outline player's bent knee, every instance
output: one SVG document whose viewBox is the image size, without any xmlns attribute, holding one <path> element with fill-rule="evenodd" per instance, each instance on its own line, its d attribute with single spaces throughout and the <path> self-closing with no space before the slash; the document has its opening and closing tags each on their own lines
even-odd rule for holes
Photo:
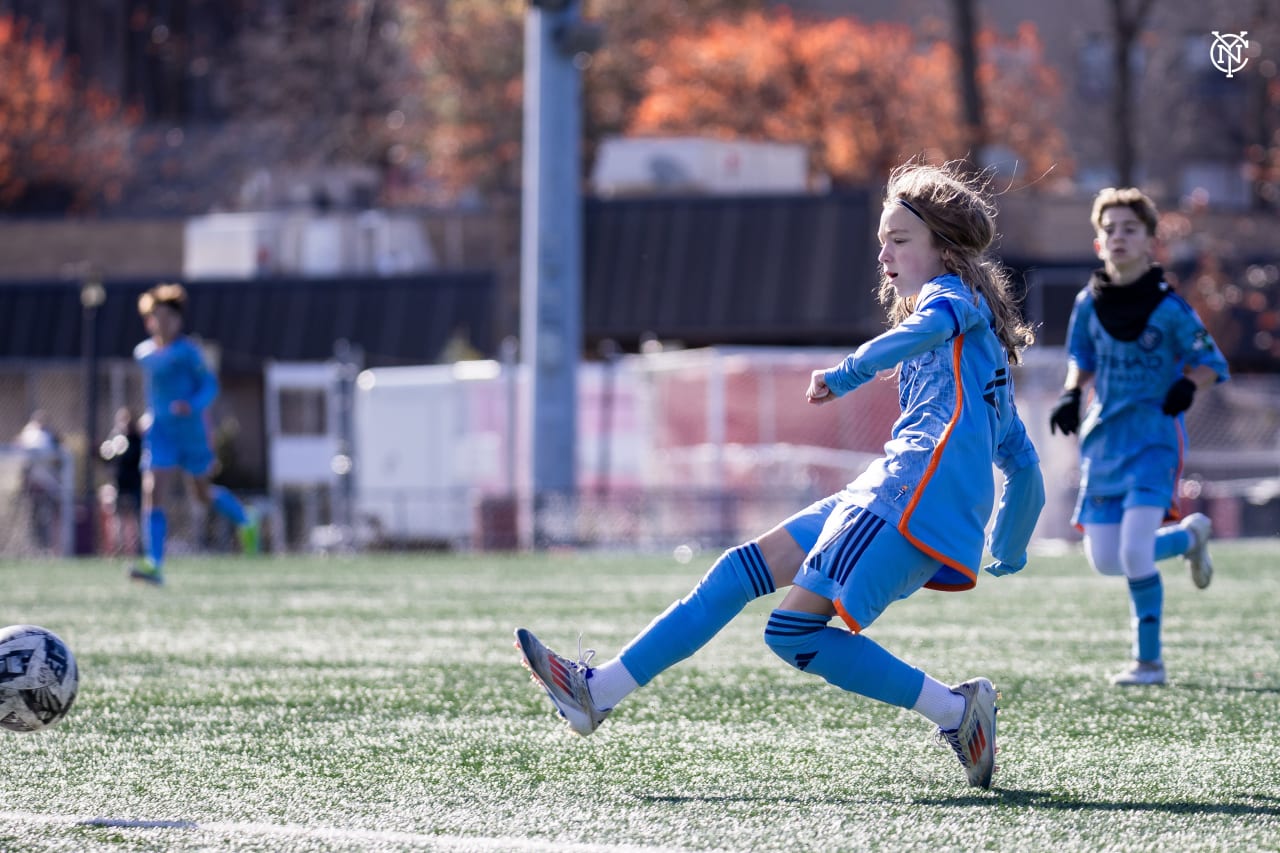
<svg viewBox="0 0 1280 853">
<path fill-rule="evenodd" d="M 803 670 L 812 659 L 815 647 L 820 634 L 826 626 L 827 618 L 811 614 L 777 609 L 773 611 L 766 625 L 764 633 L 764 640 L 767 647 L 787 663 Z"/>
<path fill-rule="evenodd" d="M 1124 571 L 1122 565 L 1118 562 L 1091 560 L 1090 564 L 1097 574 L 1108 576 L 1124 576 Z"/>
<path fill-rule="evenodd" d="M 1107 549 L 1088 547 L 1093 543 L 1087 543 L 1086 550 L 1087 561 L 1096 573 L 1106 576 L 1123 576 L 1124 572 L 1120 554 Z"/>
</svg>

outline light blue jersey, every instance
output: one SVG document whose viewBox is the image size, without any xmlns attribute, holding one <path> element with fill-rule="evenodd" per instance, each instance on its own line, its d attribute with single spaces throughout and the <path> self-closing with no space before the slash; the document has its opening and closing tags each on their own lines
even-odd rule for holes
<svg viewBox="0 0 1280 853">
<path fill-rule="evenodd" d="M 1170 507 L 1186 446 L 1184 417 L 1163 414 L 1161 407 L 1169 387 L 1184 374 L 1185 369 L 1200 366 L 1212 367 L 1221 383 L 1229 378 L 1228 364 L 1191 306 L 1170 290 L 1149 315 L 1144 330 L 1132 341 L 1120 340 L 1107 332 L 1097 314 L 1094 292 L 1088 286 L 1077 296 L 1068 327 L 1067 345 L 1070 362 L 1079 370 L 1092 373 L 1094 392 L 1081 426 L 1081 501 L 1141 493 L 1147 496 L 1135 502 Z"/>
<path fill-rule="evenodd" d="M 911 543 L 943 565 L 925 586 L 946 591 L 972 588 L 982 559 L 985 529 L 995 503 L 994 461 L 1010 484 L 1021 470 L 1035 467 L 1034 483 L 1039 484 L 1039 458 L 1016 411 L 1007 354 L 992 325 L 994 318 L 984 299 L 974 295 L 959 277 L 948 273 L 924 284 L 913 313 L 897 326 L 868 342 L 824 375 L 833 394 L 844 395 L 872 379 L 878 372 L 901 364 L 899 383 L 901 412 L 882 456 L 846 487 L 839 500 L 868 510 L 894 526 Z M 1029 513 L 1006 493 L 988 547 L 996 558 L 1021 567 L 1040 506 Z"/>
<path fill-rule="evenodd" d="M 153 339 L 148 339 L 135 346 L 134 357 L 143 371 L 146 398 L 152 422 L 144 437 L 144 467 L 148 469 L 180 467 L 195 474 L 205 474 L 213 460 L 205 423 L 205 413 L 216 397 L 219 389 L 216 378 L 208 368 L 200 351 L 188 337 L 181 336 L 167 346 L 158 346 Z M 172 410 L 172 404 L 183 400 L 191 407 L 188 415 L 177 415 Z"/>
</svg>

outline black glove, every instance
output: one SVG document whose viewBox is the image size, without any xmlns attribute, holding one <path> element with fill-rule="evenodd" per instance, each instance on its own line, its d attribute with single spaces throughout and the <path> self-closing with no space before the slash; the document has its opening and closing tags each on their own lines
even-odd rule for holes
<svg viewBox="0 0 1280 853">
<path fill-rule="evenodd" d="M 1162 406 L 1163 413 L 1170 416 L 1175 416 L 1185 411 L 1191 406 L 1196 390 L 1196 384 L 1185 376 L 1172 383 L 1166 394 Z"/>
<path fill-rule="evenodd" d="M 1080 409 L 1081 391 L 1078 387 L 1066 391 L 1061 395 L 1053 409 L 1050 418 L 1051 434 L 1059 430 L 1065 435 L 1073 434 L 1079 429 L 1080 421 Z"/>
</svg>

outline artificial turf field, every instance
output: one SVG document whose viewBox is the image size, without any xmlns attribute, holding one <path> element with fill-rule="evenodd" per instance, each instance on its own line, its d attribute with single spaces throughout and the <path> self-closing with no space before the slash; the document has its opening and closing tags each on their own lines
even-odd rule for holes
<svg viewBox="0 0 1280 853">
<path fill-rule="evenodd" d="M 913 713 L 853 697 L 784 665 L 761 642 L 764 621 L 781 594 L 754 603 L 707 647 L 626 700 L 594 736 L 580 739 L 560 724 L 512 649 L 512 629 L 524 624 L 564 654 L 576 656 L 578 634 L 606 660 L 667 603 L 686 592 L 715 555 L 703 553 L 687 566 L 666 558 L 575 553 L 547 555 L 402 555 L 174 560 L 166 589 L 131 585 L 112 561 L 0 561 L 0 622 L 41 624 L 62 635 L 77 655 L 82 676 L 76 706 L 60 725 L 35 735 L 0 732 L 0 851 L 698 850 L 785 851 L 873 850 L 1280 851 L 1280 540 L 1215 543 L 1215 582 L 1205 591 L 1194 590 L 1180 560 L 1164 562 L 1166 687 L 1121 689 L 1106 680 L 1128 657 L 1128 609 L 1123 580 L 1092 575 L 1079 552 L 1039 557 L 1019 576 L 983 579 L 972 593 L 922 592 L 891 607 L 867 634 L 945 681 L 986 674 L 1002 693 L 997 774 L 991 792 L 967 787 L 954 755 L 933 745 L 928 724 Z"/>
</svg>

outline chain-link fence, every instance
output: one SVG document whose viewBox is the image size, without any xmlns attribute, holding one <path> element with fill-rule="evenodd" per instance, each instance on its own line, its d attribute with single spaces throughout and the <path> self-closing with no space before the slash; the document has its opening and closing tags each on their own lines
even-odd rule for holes
<svg viewBox="0 0 1280 853">
<path fill-rule="evenodd" d="M 578 387 L 577 494 L 541 501 L 539 529 L 547 541 L 607 548 L 718 548 L 759 534 L 812 501 L 836 491 L 880 454 L 899 410 L 895 377 L 874 380 L 835 406 L 809 407 L 803 398 L 811 369 L 833 365 L 847 353 L 834 349 L 731 348 L 648 353 L 581 365 Z M 374 369 L 361 375 L 347 416 L 320 419 L 352 433 L 332 437 L 343 453 L 317 460 L 316 485 L 302 488 L 267 483 L 270 498 L 251 499 L 263 515 L 272 549 L 376 547 L 512 548 L 529 545 L 533 534 L 528 479 L 529 441 L 522 424 L 529 391 L 520 366 L 486 362 Z M 88 435 L 84 373 L 75 362 L 0 366 L 0 387 L 11 404 L 0 411 L 0 428 L 14 441 L 32 412 L 40 410 L 58 438 L 55 510 L 36 496 L 23 472 L 27 457 L 15 444 L 0 451 L 0 495 L 4 508 L 0 555 L 126 551 L 105 485 L 110 477 L 96 450 L 119 406 L 140 407 L 141 385 L 133 363 L 108 361 L 100 366 L 93 437 Z M 1214 519 L 1216 536 L 1259 536 L 1280 532 L 1280 377 L 1250 375 L 1201 393 L 1188 415 L 1189 444 L 1181 496 L 1185 511 L 1207 511 Z M 1048 433 L 1048 412 L 1059 394 L 1066 360 L 1061 350 L 1036 347 L 1014 372 L 1019 410 L 1042 457 L 1048 496 L 1035 536 L 1042 540 L 1076 538 L 1069 521 L 1079 480 L 1076 439 Z M 171 520 L 172 553 L 235 548 L 231 529 L 189 500 L 179 502 Z M 232 410 L 251 394 L 243 389 L 226 394 L 218 406 Z M 244 437 L 272 451 L 273 435 Z M 240 429 L 251 432 L 256 419 L 245 415 Z M 328 476 L 338 460 L 345 466 L 343 476 Z"/>
<path fill-rule="evenodd" d="M 132 361 L 104 359 L 97 365 L 95 394 L 88 394 L 86 366 L 76 361 L 47 361 L 0 364 L 0 396 L 7 404 L 0 408 L 0 557 L 60 556 L 94 553 L 134 557 L 138 548 L 136 506 L 121 500 L 113 485 L 112 460 L 104 457 L 102 445 L 110 434 L 116 412 L 123 407 L 138 415 L 144 410 L 141 377 Z M 219 517 L 212 517 L 186 492 L 171 503 L 169 553 L 178 554 L 210 550 L 232 550 L 235 544 L 234 530 Z M 44 424 L 52 450 L 33 449 L 26 437 L 36 416 Z M 89 411 L 89 399 L 94 399 L 94 412 Z"/>
<path fill-rule="evenodd" d="M 537 531 L 546 541 L 619 548 L 717 547 L 758 535 L 802 507 L 841 488 L 881 452 L 899 410 L 895 377 L 876 379 L 836 406 L 811 407 L 803 399 L 811 369 L 832 365 L 846 354 L 838 351 L 750 348 L 693 350 L 622 357 L 617 362 L 584 364 L 579 375 L 577 494 L 541 502 Z M 528 394 L 520 368 L 493 366 L 492 375 L 461 377 L 453 366 L 373 370 L 356 401 L 356 516 L 366 521 L 366 540 L 390 543 L 433 540 L 449 545 L 500 547 L 529 540 L 533 522 L 526 478 L 528 442 L 519 416 Z M 1245 376 L 1201 394 L 1188 419 L 1190 437 L 1181 495 L 1185 511 L 1210 511 L 1222 536 L 1271 535 L 1280 527 L 1280 377 Z M 1061 349 L 1037 348 L 1014 371 L 1018 409 L 1042 458 L 1048 498 L 1035 534 L 1040 541 L 1078 538 L 1070 520 L 1078 485 L 1077 439 L 1050 434 L 1047 415 L 1060 394 L 1066 361 Z M 390 388 L 409 404 L 392 404 Z"/>
<path fill-rule="evenodd" d="M 60 448 L 36 449 L 15 444 L 2 444 L 0 448 L 0 555 L 38 555 L 49 556 L 71 553 L 74 546 L 75 505 L 73 492 L 75 467 L 70 453 Z"/>
</svg>

